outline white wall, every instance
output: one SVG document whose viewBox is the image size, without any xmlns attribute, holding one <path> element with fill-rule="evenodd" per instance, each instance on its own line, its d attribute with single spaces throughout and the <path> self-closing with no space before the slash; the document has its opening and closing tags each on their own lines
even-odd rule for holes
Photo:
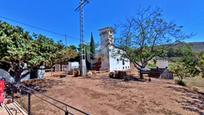
<svg viewBox="0 0 204 115">
<path fill-rule="evenodd" d="M 164 68 L 168 67 L 169 63 L 167 60 L 157 60 L 156 66 L 160 68 Z"/>
<path fill-rule="evenodd" d="M 130 69 L 130 61 L 127 59 L 121 57 L 121 54 L 116 53 L 119 51 L 121 52 L 119 53 L 124 53 L 123 51 L 115 48 L 112 48 L 110 52 L 109 53 L 109 62 L 110 66 L 109 70 L 110 72 L 117 71 L 125 71 Z"/>
<path fill-rule="evenodd" d="M 123 71 L 130 69 L 130 61 L 127 59 L 122 59 L 120 54 L 123 52 L 123 51 L 116 48 L 115 49 L 113 45 L 114 41 L 114 30 L 111 28 L 106 28 L 102 30 L 101 30 L 100 34 L 101 38 L 101 55 L 103 55 L 104 60 L 102 62 L 101 69 L 99 70 L 107 70 L 111 72 L 114 71 L 121 71 L 125 70 Z M 116 55 L 118 51 L 122 52 L 118 55 Z"/>
</svg>

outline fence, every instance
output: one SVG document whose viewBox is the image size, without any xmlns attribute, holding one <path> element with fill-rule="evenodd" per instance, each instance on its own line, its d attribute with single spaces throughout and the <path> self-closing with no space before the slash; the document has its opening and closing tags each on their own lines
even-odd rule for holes
<svg viewBox="0 0 204 115">
<path fill-rule="evenodd" d="M 54 66 L 54 71 L 57 72 L 63 71 L 67 72 L 69 68 L 68 69 L 68 65 L 64 65 L 56 64 Z"/>
<path fill-rule="evenodd" d="M 31 88 L 27 87 L 26 86 L 21 84 L 16 87 L 18 90 L 19 94 L 21 94 L 21 98 L 15 99 L 20 105 L 21 107 L 26 108 L 26 110 L 28 114 L 29 115 L 31 115 L 33 113 L 32 108 L 32 98 L 36 98 L 40 100 L 42 103 L 42 101 L 47 104 L 52 105 L 55 109 L 59 111 L 59 113 L 66 115 L 74 115 L 74 113 L 79 113 L 76 115 L 89 115 L 89 114 L 83 111 L 76 108 L 65 103 L 54 98 L 44 94 L 41 94 L 37 93 L 37 91 Z M 48 107 L 47 105 L 46 107 Z"/>
</svg>

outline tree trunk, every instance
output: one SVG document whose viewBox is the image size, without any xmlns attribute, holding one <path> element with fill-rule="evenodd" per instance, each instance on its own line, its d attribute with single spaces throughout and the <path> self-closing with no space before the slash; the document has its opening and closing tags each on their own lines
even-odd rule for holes
<svg viewBox="0 0 204 115">
<path fill-rule="evenodd" d="M 144 79 L 143 72 L 142 74 L 143 69 L 147 66 L 147 62 L 143 62 L 140 69 L 139 68 L 140 74 L 140 79 Z"/>
<path fill-rule="evenodd" d="M 144 79 L 143 74 L 141 72 L 142 66 L 138 64 L 134 63 L 135 69 L 136 67 L 139 71 L 140 79 Z"/>
<path fill-rule="evenodd" d="M 144 79 L 144 77 L 141 71 L 142 70 L 138 70 L 140 71 L 140 79 Z"/>
<path fill-rule="evenodd" d="M 37 67 L 33 67 L 32 69 L 31 67 L 31 71 L 30 75 L 31 79 L 37 78 L 37 72 L 38 68 Z"/>
</svg>

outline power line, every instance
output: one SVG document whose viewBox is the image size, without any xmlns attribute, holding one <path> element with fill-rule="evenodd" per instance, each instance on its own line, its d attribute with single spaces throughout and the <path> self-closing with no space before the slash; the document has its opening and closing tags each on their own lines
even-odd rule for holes
<svg viewBox="0 0 204 115">
<path fill-rule="evenodd" d="M 34 29 L 41 30 L 45 32 L 52 33 L 50 34 L 61 36 L 67 38 L 67 37 L 77 39 L 78 39 L 80 38 L 72 36 L 65 34 L 64 34 L 57 32 L 52 31 L 41 27 L 35 26 L 30 24 L 24 23 L 20 21 L 13 19 L 3 16 L 0 16 L 0 18 L 10 21 L 23 25 Z"/>
</svg>

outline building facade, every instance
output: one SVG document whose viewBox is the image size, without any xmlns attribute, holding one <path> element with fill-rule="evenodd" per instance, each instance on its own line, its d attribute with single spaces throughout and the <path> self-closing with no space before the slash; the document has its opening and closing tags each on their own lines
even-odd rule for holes
<svg viewBox="0 0 204 115">
<path fill-rule="evenodd" d="M 130 69 L 130 63 L 129 59 L 122 57 L 122 54 L 126 52 L 114 47 L 114 33 L 115 33 L 114 29 L 110 27 L 106 27 L 99 30 L 100 31 L 101 43 L 100 48 L 101 46 L 100 55 L 102 57 L 101 66 L 100 70 L 105 71 L 103 70 L 111 72 L 116 71 L 125 71 Z"/>
</svg>

